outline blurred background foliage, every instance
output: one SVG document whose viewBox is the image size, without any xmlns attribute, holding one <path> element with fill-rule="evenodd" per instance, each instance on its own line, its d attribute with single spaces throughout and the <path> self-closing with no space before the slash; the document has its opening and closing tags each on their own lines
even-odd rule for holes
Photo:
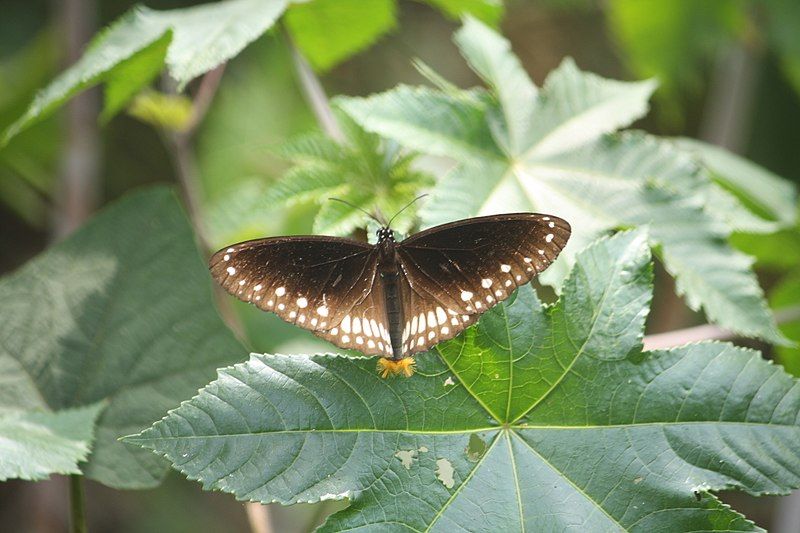
<svg viewBox="0 0 800 533">
<path fill-rule="evenodd" d="M 544 1 L 428 0 L 317 0 L 292 6 L 282 22 L 321 77 L 327 94 L 365 95 L 404 83 L 426 83 L 410 60 L 416 57 L 461 88 L 480 83 L 459 56 L 451 37 L 465 8 L 486 22 L 499 26 L 537 84 L 568 55 L 583 69 L 616 79 L 658 78 L 652 113 L 636 125 L 655 134 L 696 137 L 742 155 L 800 185 L 800 4 L 795 0 L 670 0 L 548 0 Z M 265 235 L 309 233 L 316 230 L 350 231 L 358 221 L 337 221 L 323 212 L 336 209 L 320 201 L 341 184 L 306 195 L 287 206 L 273 189 L 299 155 L 283 147 L 288 139 L 306 139 L 317 149 L 337 150 L 336 144 L 313 136 L 318 128 L 297 81 L 285 32 L 271 30 L 228 64 L 208 113 L 195 134 L 196 171 L 202 183 L 200 199 L 211 247 Z M 0 151 L 0 274 L 15 269 L 59 236 L 60 181 L 71 165 L 68 151 L 76 139 L 65 109 L 23 131 Z M 33 94 L 71 63 L 68 40 L 78 26 L 88 38 L 132 7 L 133 2 L 122 0 L 3 0 L 0 19 L 0 132 L 25 112 Z M 126 112 L 86 134 L 94 139 L 85 153 L 99 178 L 91 193 L 99 206 L 142 184 L 177 180 L 168 137 L 186 128 L 192 112 L 190 99 L 172 94 L 140 93 Z M 159 489 L 124 494 L 89 482 L 89 517 L 91 531 L 247 531 L 247 520 L 240 504 L 172 474 Z M 776 311 L 800 304 L 800 226 L 769 236 L 734 235 L 734 245 L 757 258 L 756 268 Z M 12 482 L 0 484 L 0 523 L 10 531 L 64 531 L 67 504 L 63 478 L 41 483 Z M 313 350 L 324 345 L 309 334 L 237 301 L 233 306 L 252 350 L 289 353 Z M 412 194 L 402 187 L 405 180 L 424 185 L 430 177 L 410 171 L 389 145 L 381 147 L 390 158 L 384 174 L 391 194 L 346 190 L 338 192 L 351 201 L 392 208 L 387 198 Z M 649 330 L 655 332 L 693 325 L 699 319 L 674 295 L 670 279 L 660 269 Z M 739 494 L 725 496 L 757 524 L 778 531 L 790 508 L 787 498 L 752 499 Z M 305 531 L 341 503 L 273 509 L 274 531 Z M 800 376 L 800 350 L 759 346 Z M 351 127 L 342 157 L 358 157 L 359 144 L 379 142 Z M 196 4 L 178 0 L 147 0 L 150 9 L 169 9 Z M 96 89 L 90 92 L 90 121 L 95 122 L 101 107 Z M 800 341 L 800 321 L 783 324 L 785 335 Z M 295 172 L 331 174 L 337 170 L 305 166 Z M 436 161 L 426 161 L 426 169 L 437 170 Z"/>
</svg>

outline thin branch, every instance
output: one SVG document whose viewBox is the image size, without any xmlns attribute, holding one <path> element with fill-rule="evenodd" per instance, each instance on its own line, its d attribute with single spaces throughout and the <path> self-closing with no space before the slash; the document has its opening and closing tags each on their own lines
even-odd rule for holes
<svg viewBox="0 0 800 533">
<path fill-rule="evenodd" d="M 306 59 L 295 45 L 289 33 L 285 30 L 286 41 L 290 50 L 296 75 L 303 91 L 304 97 L 311 108 L 321 129 L 330 137 L 337 142 L 345 142 L 344 134 L 334 114 L 321 83 Z"/>
<path fill-rule="evenodd" d="M 100 141 L 96 117 L 99 112 L 99 94 L 96 89 L 87 91 L 77 96 L 66 105 L 64 148 L 62 154 L 53 220 L 52 236 L 56 241 L 64 238 L 80 226 L 96 208 L 99 198 Z M 60 6 L 59 17 L 63 24 L 64 46 L 66 53 L 65 61 L 71 64 L 78 60 L 94 32 L 94 14 L 97 10 L 93 0 L 67 0 Z"/>
<path fill-rule="evenodd" d="M 70 500 L 70 507 L 71 511 L 70 518 L 70 528 L 71 533 L 87 533 L 88 530 L 86 522 L 83 483 L 83 476 L 78 474 L 69 476 Z"/>
<path fill-rule="evenodd" d="M 201 81 L 193 102 L 193 113 L 188 127 L 184 134 L 189 136 L 193 136 L 197 127 L 205 117 L 217 91 L 226 68 L 227 62 L 222 64 L 205 74 Z"/>
<path fill-rule="evenodd" d="M 273 533 L 274 530 L 272 526 L 269 510 L 266 506 L 256 502 L 247 502 L 245 506 L 251 533 Z"/>
<path fill-rule="evenodd" d="M 704 340 L 733 340 L 741 336 L 715 325 L 706 324 L 699 326 L 676 330 L 664 333 L 649 335 L 644 338 L 644 346 L 645 350 L 663 349 Z M 781 324 L 800 320 L 800 306 L 794 306 L 775 311 L 775 317 L 776 323 Z"/>
<path fill-rule="evenodd" d="M 193 145 L 194 137 L 198 127 L 206 115 L 216 93 L 227 65 L 223 63 L 203 76 L 196 94 L 193 100 L 193 111 L 188 127 L 183 131 L 166 133 L 166 143 L 169 147 L 179 182 L 186 202 L 186 206 L 196 232 L 206 252 L 210 251 L 210 243 L 206 226 L 202 200 L 200 174 L 197 165 Z"/>
</svg>

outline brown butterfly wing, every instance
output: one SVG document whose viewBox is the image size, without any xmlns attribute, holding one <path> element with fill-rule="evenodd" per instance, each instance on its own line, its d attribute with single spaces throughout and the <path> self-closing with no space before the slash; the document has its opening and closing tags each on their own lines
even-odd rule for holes
<svg viewBox="0 0 800 533">
<path fill-rule="evenodd" d="M 411 236 L 397 246 L 405 285 L 403 303 L 406 321 L 403 337 L 405 355 L 427 350 L 437 343 L 455 336 L 477 320 L 480 315 L 509 297 L 517 287 L 529 282 L 552 263 L 566 244 L 571 232 L 569 223 L 550 214 L 518 213 L 471 218 L 435 227 Z"/>
<path fill-rule="evenodd" d="M 377 252 L 374 246 L 353 240 L 332 237 L 305 236 L 301 237 L 282 237 L 252 240 L 226 247 L 213 255 L 209 262 L 211 274 L 227 291 L 241 300 L 252 303 L 264 310 L 273 312 L 286 321 L 309 330 L 343 348 L 353 348 L 368 354 L 386 354 L 388 337 L 382 291 L 373 289 L 376 279 Z M 373 325 L 377 327 L 378 335 L 373 335 Z"/>
</svg>

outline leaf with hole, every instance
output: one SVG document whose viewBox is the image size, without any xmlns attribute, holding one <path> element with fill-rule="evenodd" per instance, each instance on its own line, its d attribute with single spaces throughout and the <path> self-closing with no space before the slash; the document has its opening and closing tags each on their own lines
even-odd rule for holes
<svg viewBox="0 0 800 533">
<path fill-rule="evenodd" d="M 351 506 L 327 519 L 323 532 L 373 528 L 420 531 L 651 530 L 753 531 L 758 528 L 707 492 L 737 488 L 754 494 L 784 493 L 800 484 L 800 453 L 794 444 L 800 436 L 800 386 L 780 368 L 761 359 L 757 353 L 722 343 L 702 343 L 666 351 L 642 352 L 642 332 L 651 296 L 652 270 L 646 235 L 639 230 L 600 240 L 579 254 L 557 304 L 543 307 L 529 286 L 522 287 L 514 298 L 487 313 L 474 328 L 418 358 L 418 373 L 409 379 L 379 379 L 373 359 L 326 355 L 303 356 L 253 355 L 248 362 L 220 370 L 217 379 L 154 425 L 124 441 L 155 450 L 189 478 L 199 480 L 206 489 L 233 493 L 238 499 L 288 504 L 348 498 Z"/>
</svg>

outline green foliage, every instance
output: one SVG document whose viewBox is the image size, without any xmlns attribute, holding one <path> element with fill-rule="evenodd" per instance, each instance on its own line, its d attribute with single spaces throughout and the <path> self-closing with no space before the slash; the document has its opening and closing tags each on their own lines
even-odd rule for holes
<svg viewBox="0 0 800 533">
<path fill-rule="evenodd" d="M 422 216 L 427 226 L 473 215 L 520 210 L 556 213 L 572 223 L 573 235 L 562 256 L 567 259 L 549 269 L 541 279 L 558 286 L 577 252 L 599 235 L 618 228 L 649 226 L 651 242 L 692 309 L 703 308 L 709 319 L 740 334 L 783 342 L 750 267 L 751 259 L 728 246 L 730 213 L 749 213 L 741 222 L 749 230 L 765 231 L 765 221 L 750 213 L 735 197 L 710 180 L 709 175 L 673 143 L 640 133 L 608 134 L 644 115 L 654 85 L 650 82 L 626 83 L 607 80 L 579 71 L 569 59 L 548 77 L 541 91 L 535 87 L 511 53 L 507 40 L 470 18 L 456 36 L 456 42 L 471 66 L 491 88 L 466 91 L 400 87 L 368 98 L 350 98 L 341 106 L 367 129 L 396 140 L 413 149 L 455 159 L 460 165 L 437 184 Z M 728 180 L 744 183 L 753 173 Z M 765 202 L 780 209 L 770 196 Z M 725 210 L 715 206 L 723 198 Z"/>
<path fill-rule="evenodd" d="M 288 6 L 290 0 L 226 0 L 186 8 L 158 11 L 142 7 L 134 8 L 97 36 L 81 59 L 60 75 L 38 94 L 25 113 L 0 135 L 0 146 L 53 112 L 71 97 L 83 90 L 101 83 L 106 85 L 105 104 L 100 120 L 107 121 L 127 105 L 135 95 L 153 81 L 164 66 L 182 90 L 189 81 L 234 57 L 245 47 L 272 27 Z M 395 0 L 314 0 L 291 7 L 286 23 L 299 46 L 319 69 L 326 69 L 368 46 L 395 25 Z M 499 0 L 473 0 L 463 3 L 446 0 L 428 0 L 452 17 L 469 12 L 494 23 L 503 12 Z"/>
<path fill-rule="evenodd" d="M 77 463 L 86 460 L 89 453 L 94 430 L 95 421 L 103 405 L 99 404 L 75 409 L 67 409 L 55 412 L 44 409 L 32 410 L 13 410 L 3 409 L 0 413 L 0 482 L 12 478 L 20 478 L 30 480 L 43 479 L 54 473 L 61 474 L 74 474 L 81 473 Z M 2 363 L 5 368 L 9 362 L 5 357 Z"/>
<path fill-rule="evenodd" d="M 561 530 L 578 525 L 585 530 L 696 530 L 754 531 L 756 527 L 706 492 L 734 488 L 756 494 L 783 493 L 800 484 L 800 457 L 797 450 L 800 386 L 779 368 L 763 360 L 757 353 L 722 343 L 702 343 L 666 351 L 641 352 L 642 331 L 651 296 L 652 274 L 646 235 L 630 231 L 600 241 L 580 253 L 556 305 L 543 307 L 529 286 L 521 288 L 514 298 L 487 313 L 475 327 L 418 359 L 419 371 L 413 378 L 381 380 L 375 373 L 374 359 L 324 355 L 309 356 L 253 355 L 249 362 L 221 370 L 218 379 L 147 430 L 124 441 L 156 450 L 189 478 L 202 481 L 204 488 L 232 492 L 238 499 L 287 504 L 349 498 L 351 506 L 327 519 L 324 532 L 378 527 L 408 530 Z"/>
<path fill-rule="evenodd" d="M 317 70 L 325 71 L 371 45 L 397 26 L 397 0 L 312 0 L 291 6 L 285 17 L 285 23 L 297 45 Z M 435 7 L 451 18 L 457 19 L 466 14 L 470 14 L 490 24 L 497 24 L 504 11 L 501 0 L 420 0 Z"/>
<path fill-rule="evenodd" d="M 719 0 L 712 2 L 699 2 L 692 0 L 674 0 L 666 3 L 656 0 L 613 0 L 608 4 L 607 15 L 612 34 L 619 45 L 630 68 L 636 75 L 657 77 L 662 84 L 664 97 L 663 103 L 674 110 L 681 93 L 699 94 L 709 65 L 718 60 L 720 49 L 737 41 L 744 47 L 757 52 L 762 48 L 766 48 L 779 59 L 787 78 L 800 95 L 800 38 L 796 30 L 800 21 L 800 4 L 792 0 Z"/>
<path fill-rule="evenodd" d="M 244 351 L 215 313 L 206 269 L 195 247 L 193 234 L 173 194 L 163 188 L 132 194 L 98 216 L 68 240 L 53 247 L 15 273 L 0 280 L 0 300 L 4 301 L 0 319 L 0 366 L 13 371 L 11 381 L 19 385 L 13 392 L 0 393 L 0 408 L 50 413 L 25 417 L 64 430 L 64 415 L 83 425 L 61 437 L 74 441 L 79 436 L 85 445 L 73 444 L 73 461 L 83 459 L 99 401 L 106 405 L 94 427 L 95 440 L 91 456 L 80 470 L 87 476 L 117 489 L 155 486 L 166 472 L 166 465 L 153 456 L 122 445 L 117 438 L 142 428 L 207 382 L 217 367 L 237 361 Z M 61 462 L 55 471 L 67 471 Z"/>
<path fill-rule="evenodd" d="M 283 202 L 289 203 L 314 201 L 322 205 L 314 220 L 314 231 L 321 234 L 346 235 L 366 226 L 369 219 L 366 214 L 340 202 L 328 201 L 332 196 L 346 201 L 368 212 L 378 211 L 391 217 L 414 199 L 420 189 L 432 185 L 432 179 L 426 174 L 416 171 L 412 166 L 414 155 L 403 152 L 395 142 L 381 140 L 379 136 L 366 132 L 346 116 L 339 116 L 346 138 L 345 144 L 340 144 L 321 134 L 312 134 L 300 137 L 284 145 L 281 153 L 295 164 L 283 178 L 276 183 L 267 196 L 267 205 Z M 414 218 L 415 210 L 413 206 L 401 214 L 392 226 L 401 232 L 408 231 Z"/>
<path fill-rule="evenodd" d="M 326 71 L 343 60 L 369 46 L 380 37 L 396 26 L 396 0 L 314 0 L 293 5 L 286 13 L 285 23 L 297 45 L 317 70 Z"/>
<path fill-rule="evenodd" d="M 46 224 L 48 215 L 48 202 L 53 184 L 58 154 L 57 147 L 60 134 L 57 123 L 53 120 L 43 122 L 16 138 L 14 143 L 0 147 L 0 202 L 32 227 L 41 227 Z M 33 92 L 50 78 L 58 65 L 52 32 L 42 32 L 12 55 L 0 59 L 0 132 L 24 111 Z"/>
<path fill-rule="evenodd" d="M 270 28 L 285 9 L 286 0 L 230 0 L 226 1 L 167 11 L 156 11 L 141 7 L 133 9 L 96 37 L 80 60 L 60 75 L 54 81 L 38 94 L 24 115 L 6 130 L 1 141 L 6 142 L 21 131 L 51 113 L 68 99 L 82 90 L 101 83 L 107 83 L 106 107 L 103 116 L 105 120 L 121 109 L 140 90 L 152 81 L 165 64 L 170 75 L 182 87 L 192 79 L 212 69 L 239 53 L 243 48 Z"/>
</svg>

